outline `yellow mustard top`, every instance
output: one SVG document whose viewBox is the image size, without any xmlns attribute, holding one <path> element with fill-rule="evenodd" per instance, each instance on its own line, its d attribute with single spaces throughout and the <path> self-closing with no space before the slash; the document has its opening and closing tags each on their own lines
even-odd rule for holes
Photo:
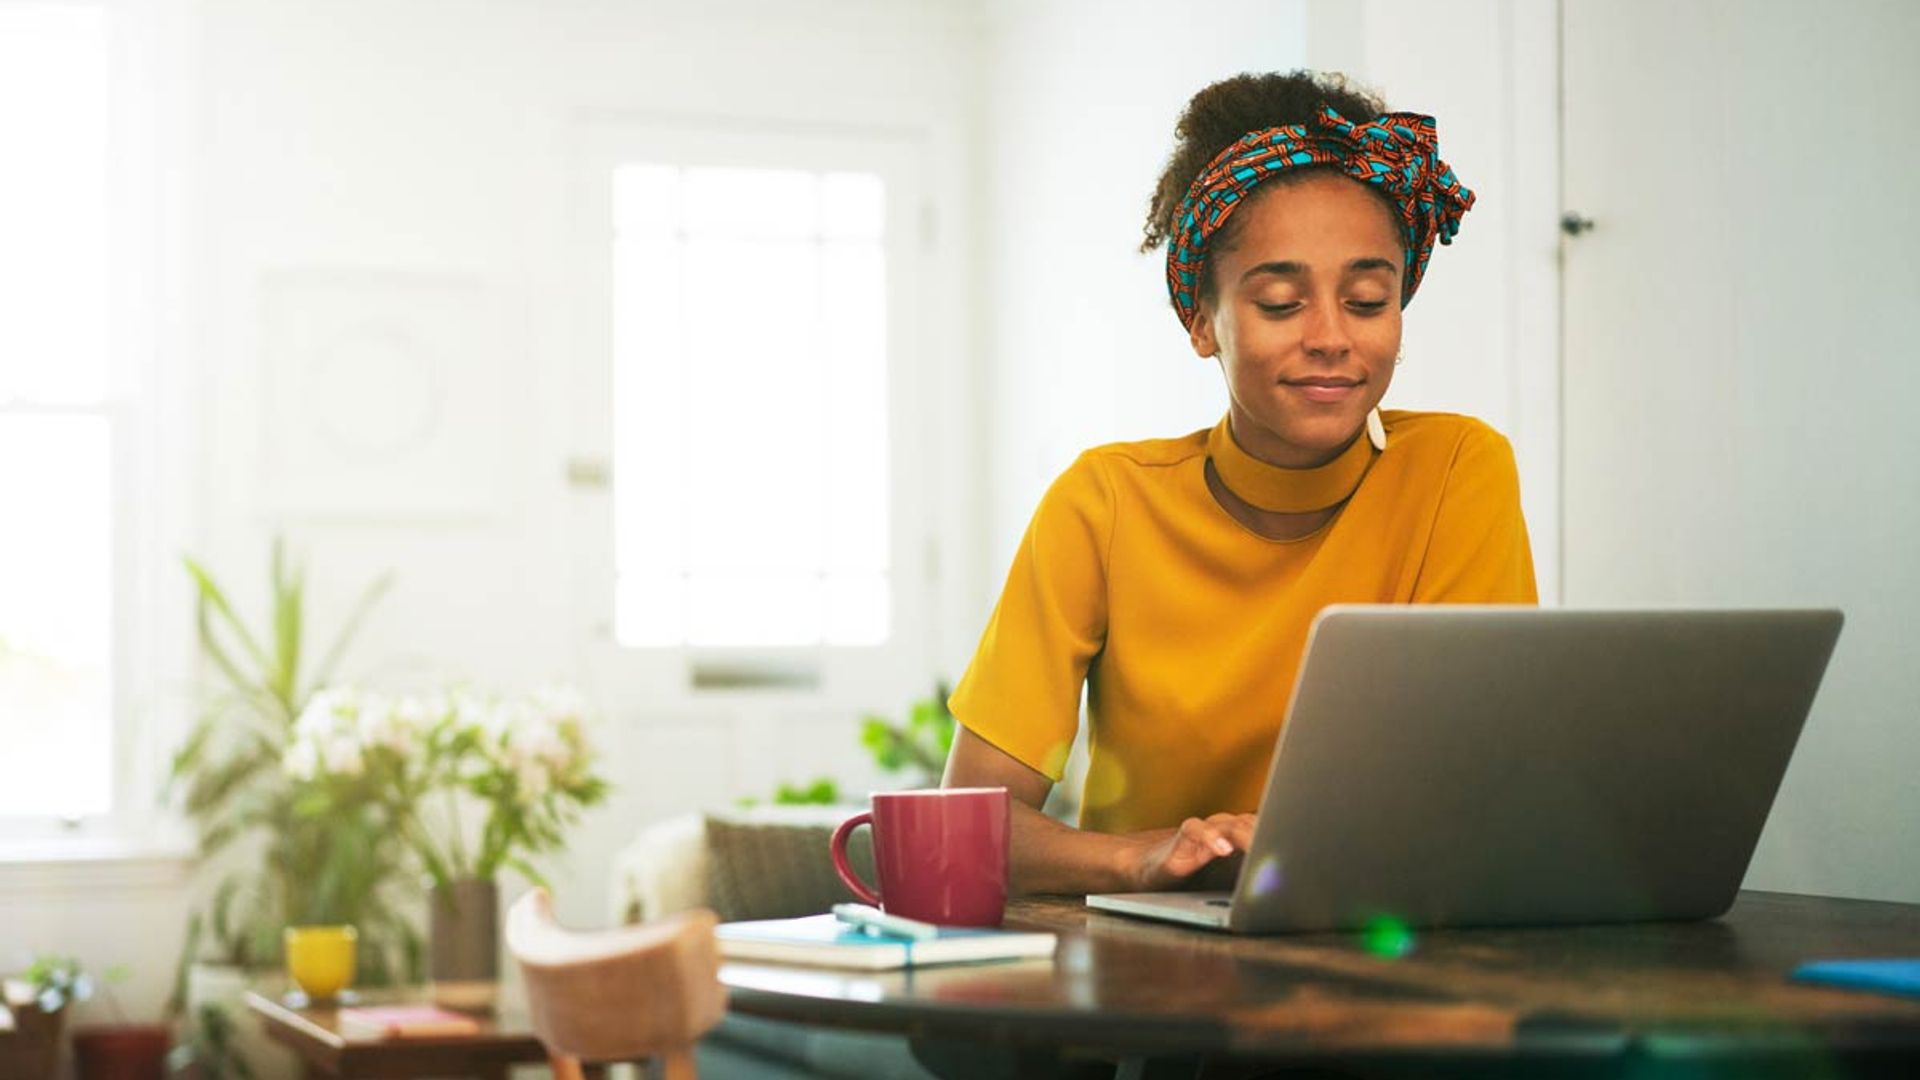
<svg viewBox="0 0 1920 1080">
<path fill-rule="evenodd" d="M 1084 452 L 1044 494 L 1014 559 L 1006 585 L 971 663 L 949 701 L 960 725 L 1057 782 L 1077 730 L 1082 683 L 1087 686 L 1090 760 L 1080 818 L 1082 827 L 1113 833 L 1173 826 L 1188 816 L 1256 811 L 1312 619 L 1333 603 L 1535 603 L 1537 594 L 1512 450 L 1504 437 L 1477 419 L 1450 414 L 1386 411 L 1387 450 L 1350 451 L 1317 470 L 1283 470 L 1251 458 L 1220 427 L 1181 438 L 1111 444 Z M 1354 493 L 1326 526 L 1303 538 L 1276 542 L 1248 530 L 1215 501 L 1204 478 L 1211 437 L 1223 483 L 1246 499 L 1259 484 L 1297 491 L 1331 487 Z"/>
</svg>

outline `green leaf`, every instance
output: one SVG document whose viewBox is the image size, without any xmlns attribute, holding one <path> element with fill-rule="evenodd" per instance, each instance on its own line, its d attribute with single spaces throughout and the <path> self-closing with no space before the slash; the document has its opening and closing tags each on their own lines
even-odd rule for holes
<svg viewBox="0 0 1920 1080">
<path fill-rule="evenodd" d="M 327 792 L 321 789 L 314 789 L 303 792 L 296 797 L 292 804 L 295 814 L 301 817 L 312 819 L 320 819 L 328 815 L 333 806 L 333 801 Z"/>
<path fill-rule="evenodd" d="M 253 681 L 241 672 L 220 643 L 213 627 L 213 617 L 215 610 L 203 595 L 196 605 L 196 626 L 198 638 L 203 651 L 232 686 L 245 690 L 253 688 Z"/>
<path fill-rule="evenodd" d="M 271 691 L 290 715 L 296 713 L 299 704 L 295 699 L 303 619 L 304 573 L 298 567 L 288 567 L 284 554 L 283 539 L 276 537 L 272 557 L 272 590 L 275 663 L 269 682 Z"/>
<path fill-rule="evenodd" d="M 199 768 L 214 733 L 213 716 L 203 716 L 195 722 L 187 739 L 172 755 L 167 779 L 162 797 L 171 798 L 176 784 L 192 776 Z"/>
<path fill-rule="evenodd" d="M 896 771 L 905 765 L 908 759 L 908 751 L 900 731 L 878 717 L 869 717 L 863 724 L 862 741 L 880 768 L 889 772 Z"/>
<path fill-rule="evenodd" d="M 804 787 L 783 783 L 778 784 L 773 800 L 776 805 L 830 805 L 839 802 L 839 788 L 835 781 L 827 777 L 821 777 Z"/>
<path fill-rule="evenodd" d="M 312 687 L 325 686 L 332 677 L 332 672 L 350 642 L 372 609 L 391 587 L 395 578 L 389 572 L 372 582 L 357 601 L 331 646 L 314 670 Z"/>
<path fill-rule="evenodd" d="M 525 860 L 516 856 L 509 856 L 504 860 L 505 864 L 512 868 L 531 884 L 542 887 L 548 887 L 548 882 L 540 873 Z"/>
<path fill-rule="evenodd" d="M 175 966 L 168 998 L 163 1007 L 164 1014 L 170 1018 L 176 1018 L 185 1010 L 189 971 L 199 951 L 199 946 L 204 933 L 206 920 L 202 912 L 195 911 L 190 914 L 181 952 Z"/>
<path fill-rule="evenodd" d="M 182 557 L 187 569 L 198 587 L 200 600 L 211 608 L 238 639 L 260 668 L 267 669 L 268 661 L 266 655 L 234 611 L 223 592 L 204 568 L 191 557 Z M 236 677 L 237 684 L 245 681 Z"/>
</svg>

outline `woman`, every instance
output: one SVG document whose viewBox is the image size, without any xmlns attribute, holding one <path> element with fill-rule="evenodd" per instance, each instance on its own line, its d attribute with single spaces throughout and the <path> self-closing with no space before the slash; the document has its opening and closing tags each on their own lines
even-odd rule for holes
<svg viewBox="0 0 1920 1080">
<path fill-rule="evenodd" d="M 1012 882 L 1019 892 L 1141 891 L 1174 888 L 1212 861 L 1244 851 L 1312 617 L 1331 602 L 1530 603 L 1537 599 L 1513 456 L 1504 437 L 1468 416 L 1377 410 L 1400 360 L 1401 311 L 1414 295 L 1436 240 L 1447 243 L 1473 198 L 1438 157 L 1431 118 L 1393 113 L 1334 75 L 1240 75 L 1204 89 L 1189 102 L 1150 208 L 1143 251 L 1166 243 L 1170 298 L 1197 355 L 1217 361 L 1227 384 L 1228 413 L 1215 427 L 1185 437 L 1108 445 L 1085 452 L 1051 487 L 1037 508 L 975 656 L 950 701 L 959 726 L 944 781 L 950 786 L 1007 786 L 1013 795 Z M 1078 830 L 1038 813 L 1074 741 L 1083 682 L 1087 690 L 1090 759 Z"/>
</svg>

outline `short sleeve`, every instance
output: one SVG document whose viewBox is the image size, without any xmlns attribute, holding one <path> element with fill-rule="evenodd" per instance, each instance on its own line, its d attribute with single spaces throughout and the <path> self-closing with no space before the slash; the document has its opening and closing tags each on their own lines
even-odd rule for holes
<svg viewBox="0 0 1920 1080">
<path fill-rule="evenodd" d="M 1415 581 L 1413 603 L 1537 603 L 1538 597 L 1530 545 L 1521 507 L 1517 467 L 1509 441 L 1488 426 L 1476 423 L 1461 439 L 1447 475 L 1427 549 Z"/>
<path fill-rule="evenodd" d="M 949 706 L 958 724 L 1052 780 L 1060 779 L 1078 727 L 1080 697 L 1090 664 L 1104 646 L 1107 624 L 1107 558 L 1113 523 L 1113 493 L 1097 456 L 1083 454 L 1045 493 L 1017 550 L 1005 586 L 969 666 L 951 696 Z"/>
</svg>

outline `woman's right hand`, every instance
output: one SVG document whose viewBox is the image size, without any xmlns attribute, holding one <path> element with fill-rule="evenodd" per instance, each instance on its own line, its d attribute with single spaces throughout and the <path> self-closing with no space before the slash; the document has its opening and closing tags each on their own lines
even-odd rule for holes
<svg viewBox="0 0 1920 1080">
<path fill-rule="evenodd" d="M 1178 828 L 1154 831 L 1133 835 L 1137 842 L 1130 856 L 1127 872 L 1134 882 L 1134 891 L 1163 891 L 1174 889 L 1210 862 L 1247 850 L 1252 842 L 1256 815 L 1241 813 L 1217 813 L 1204 818 L 1188 818 Z"/>
<path fill-rule="evenodd" d="M 1083 894 L 1097 892 L 1172 890 L 1210 863 L 1247 849 L 1253 838 L 1255 814 L 1225 813 L 1187 820 L 1178 828 L 1119 834 L 1082 831 L 1047 817 L 1039 811 L 1054 781 L 961 726 L 956 731 L 943 782 L 944 787 L 1006 787 L 1012 796 L 1009 852 L 1010 886 L 1013 893 Z"/>
</svg>

